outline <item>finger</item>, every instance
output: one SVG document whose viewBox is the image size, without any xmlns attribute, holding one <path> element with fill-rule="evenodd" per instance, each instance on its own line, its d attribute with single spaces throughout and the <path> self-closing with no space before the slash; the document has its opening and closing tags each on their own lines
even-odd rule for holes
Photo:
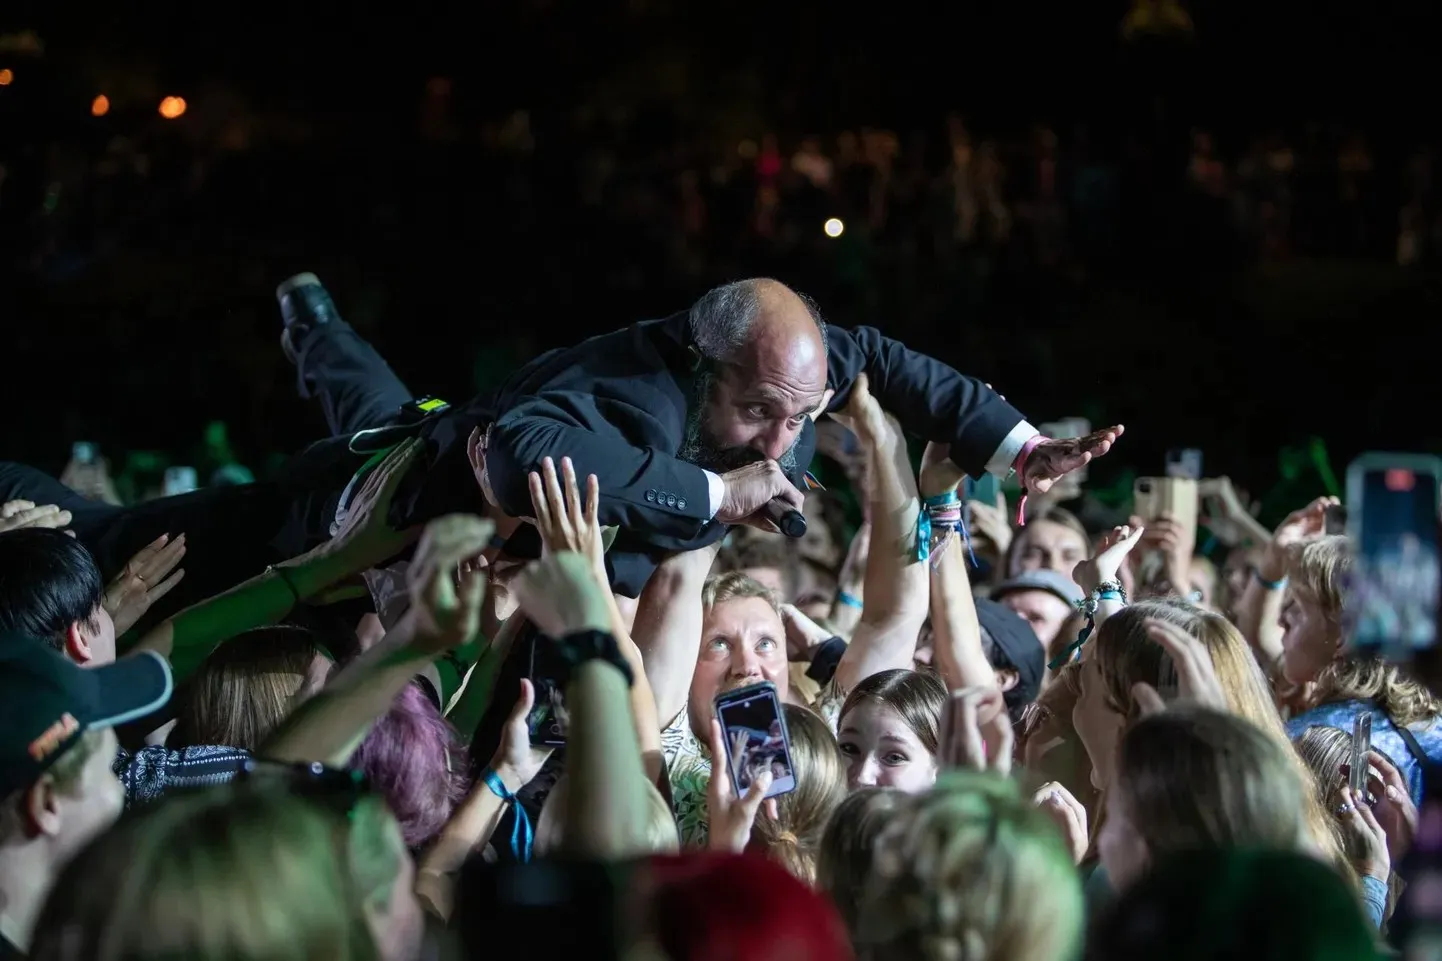
<svg viewBox="0 0 1442 961">
<path fill-rule="evenodd" d="M 763 769 L 752 778 L 751 783 L 740 803 L 740 808 L 748 820 L 753 822 L 772 783 L 772 775 L 769 769 Z"/>
<path fill-rule="evenodd" d="M 187 544 L 184 533 L 182 534 L 147 559 L 140 567 L 140 572 L 148 583 L 162 578 L 177 566 L 186 554 Z"/>
<path fill-rule="evenodd" d="M 147 604 L 154 604 L 164 597 L 183 579 L 185 572 L 182 568 L 146 591 Z"/>
<path fill-rule="evenodd" d="M 765 799 L 763 803 L 763 808 L 768 818 L 774 821 L 779 819 L 779 808 L 775 797 Z M 768 772 L 768 778 L 770 777 Z"/>
<path fill-rule="evenodd" d="M 533 708 L 535 692 L 533 683 L 528 679 L 522 678 L 520 682 L 520 692 L 510 715 L 508 724 L 524 723 L 525 719 Z"/>
<path fill-rule="evenodd" d="M 560 526 L 565 526 L 567 520 L 566 507 L 566 500 L 562 491 L 561 484 L 554 460 L 548 457 L 542 460 L 542 478 L 548 503 L 554 518 Z"/>
<path fill-rule="evenodd" d="M 981 733 L 976 698 L 964 696 L 960 698 L 956 716 L 962 728 L 959 740 L 964 749 L 963 765 L 978 770 L 985 770 L 986 762 L 986 748 Z"/>
<path fill-rule="evenodd" d="M 0 506 L 0 519 L 8 518 L 22 511 L 31 509 L 36 506 L 33 502 L 22 499 L 18 499 L 6 502 Z"/>
<path fill-rule="evenodd" d="M 533 471 L 528 474 L 528 484 L 536 520 L 536 525 L 544 537 L 552 531 L 552 519 L 542 478 L 539 473 Z"/>
<path fill-rule="evenodd" d="M 387 503 L 393 495 L 422 447 L 422 442 L 417 438 L 402 444 L 388 456 L 377 469 L 372 479 L 375 485 L 372 489 L 372 504 Z"/>
<path fill-rule="evenodd" d="M 153 541 L 135 553 L 128 567 L 132 564 L 138 567 L 145 563 L 165 546 L 169 539 L 169 533 L 163 533 Z"/>
<path fill-rule="evenodd" d="M 710 730 L 709 745 L 713 760 L 726 757 L 726 751 L 723 732 L 718 719 L 712 718 L 710 722 Z"/>
<path fill-rule="evenodd" d="M 599 528 L 598 518 L 599 500 L 599 483 L 596 474 L 591 474 L 587 476 L 585 516 L 588 527 L 595 529 Z"/>
<path fill-rule="evenodd" d="M 1401 795 L 1410 797 L 1410 790 L 1404 777 L 1395 765 L 1382 753 L 1374 749 L 1369 752 L 1369 761 L 1380 773 L 1382 782 L 1386 787 L 1396 789 Z"/>
<path fill-rule="evenodd" d="M 47 505 L 39 507 L 31 508 L 18 513 L 9 518 L 12 527 L 24 527 L 59 528 L 68 525 L 72 519 L 69 511 L 60 509 L 54 505 Z"/>
<path fill-rule="evenodd" d="M 487 576 L 481 571 L 471 571 L 463 577 L 460 587 L 460 596 L 465 610 L 469 613 L 478 614 L 484 603 L 488 580 Z"/>
<path fill-rule="evenodd" d="M 1133 699 L 1137 705 L 1140 713 L 1144 717 L 1160 713 L 1165 710 L 1165 703 L 1154 687 L 1143 682 L 1132 685 L 1131 691 Z"/>
</svg>

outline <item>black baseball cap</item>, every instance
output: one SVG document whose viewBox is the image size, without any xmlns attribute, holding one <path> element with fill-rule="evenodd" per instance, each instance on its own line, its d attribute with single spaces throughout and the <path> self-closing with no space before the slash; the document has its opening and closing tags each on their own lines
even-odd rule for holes
<svg viewBox="0 0 1442 961">
<path fill-rule="evenodd" d="M 165 659 L 147 650 L 99 667 L 81 668 L 37 638 L 9 631 L 0 632 L 0 798 L 32 784 L 87 732 L 127 723 L 153 713 L 167 702 L 172 691 L 171 669 Z"/>
<path fill-rule="evenodd" d="M 1018 672 L 1018 683 L 1004 695 L 1008 707 L 1017 709 L 1035 700 L 1040 691 L 1046 664 L 1045 649 L 1028 622 L 1009 608 L 993 599 L 975 598 L 975 605 L 979 626 L 993 641 L 998 656 L 1005 663 L 994 666 L 1010 666 Z"/>
</svg>

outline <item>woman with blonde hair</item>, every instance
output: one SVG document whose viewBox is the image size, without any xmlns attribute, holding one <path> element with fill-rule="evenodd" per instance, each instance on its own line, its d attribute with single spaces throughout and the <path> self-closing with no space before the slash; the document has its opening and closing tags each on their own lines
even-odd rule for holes
<svg viewBox="0 0 1442 961">
<path fill-rule="evenodd" d="M 1290 747 L 1241 716 L 1190 706 L 1177 706 L 1141 719 L 1128 729 L 1117 746 L 1114 775 L 1107 799 L 1107 816 L 1096 842 L 1108 879 L 1116 890 L 1126 890 L 1158 860 L 1174 852 L 1210 847 L 1248 847 L 1298 851 L 1309 849 L 1311 829 L 1305 813 L 1314 790 Z"/>
<path fill-rule="evenodd" d="M 1135 685 L 1148 683 L 1164 696 L 1174 695 L 1178 678 L 1170 654 L 1150 636 L 1152 620 L 1178 628 L 1197 640 L 1208 654 L 1229 711 L 1256 726 L 1282 748 L 1305 783 L 1310 783 L 1311 775 L 1293 749 L 1271 698 L 1270 689 L 1245 639 L 1226 618 L 1174 598 L 1140 601 L 1108 617 L 1098 629 L 1078 672 L 1079 694 L 1072 713 L 1074 727 L 1091 761 L 1093 786 L 1105 793 L 1116 783 L 1115 764 L 1117 745 L 1127 724 L 1141 712 L 1132 692 Z M 1321 806 L 1309 786 L 1303 797 L 1301 809 L 1314 847 L 1339 866 L 1346 863 L 1334 820 Z"/>
<path fill-rule="evenodd" d="M 796 783 L 796 790 L 776 797 L 776 817 L 758 817 L 754 825 L 748 850 L 759 850 L 788 869 L 795 876 L 809 883 L 816 879 L 818 858 L 825 829 L 833 813 L 847 795 L 846 774 L 836 742 L 825 722 L 808 709 L 788 704 L 783 706 L 790 743 L 792 767 Z"/>
<path fill-rule="evenodd" d="M 1081 887 L 1067 846 L 1049 818 L 1021 795 L 1013 781 L 988 774 L 949 771 L 929 792 L 909 798 L 891 815 L 875 846 L 873 877 L 862 902 L 855 940 L 858 958 L 869 961 L 1036 961 L 1074 957 L 1081 942 L 1084 915 Z"/>
<path fill-rule="evenodd" d="M 59 879 L 41 917 L 31 952 L 32 961 L 168 961 L 179 958 L 229 959 L 233 961 L 403 961 L 419 954 L 424 924 L 412 891 L 413 869 L 398 827 L 381 800 L 365 792 L 349 772 L 319 769 L 311 781 L 305 775 L 249 778 L 220 788 L 176 796 L 133 812 L 79 853 Z"/>
<path fill-rule="evenodd" d="M 1288 556 L 1288 577 L 1281 617 L 1282 628 L 1280 669 L 1283 679 L 1297 689 L 1301 711 L 1286 724 L 1294 738 L 1315 725 L 1350 731 L 1358 714 L 1371 713 L 1373 745 L 1393 759 L 1406 781 L 1414 803 L 1421 803 L 1423 765 L 1442 760 L 1442 704 L 1427 687 L 1409 674 L 1404 666 L 1389 662 L 1380 655 L 1345 650 L 1343 622 L 1343 586 L 1352 566 L 1347 538 L 1333 534 L 1292 547 Z"/>
</svg>

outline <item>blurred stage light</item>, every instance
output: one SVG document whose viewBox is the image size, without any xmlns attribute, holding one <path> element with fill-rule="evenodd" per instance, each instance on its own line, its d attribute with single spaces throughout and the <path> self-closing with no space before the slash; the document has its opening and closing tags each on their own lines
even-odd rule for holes
<svg viewBox="0 0 1442 961">
<path fill-rule="evenodd" d="M 107 96 L 100 94 L 93 99 L 90 110 L 92 116 L 99 117 L 106 115 L 109 111 L 110 107 L 110 103 Z"/>
<path fill-rule="evenodd" d="M 186 113 L 187 105 L 183 98 L 175 96 L 167 96 L 160 102 L 159 109 L 160 115 L 166 119 L 175 119 Z"/>
<path fill-rule="evenodd" d="M 14 74 L 12 70 L 8 68 L 0 69 L 0 86 L 8 86 L 13 82 Z"/>
<path fill-rule="evenodd" d="M 825 233 L 828 237 L 835 238 L 841 236 L 844 231 L 844 224 L 839 218 L 829 218 L 825 223 L 823 228 Z"/>
</svg>

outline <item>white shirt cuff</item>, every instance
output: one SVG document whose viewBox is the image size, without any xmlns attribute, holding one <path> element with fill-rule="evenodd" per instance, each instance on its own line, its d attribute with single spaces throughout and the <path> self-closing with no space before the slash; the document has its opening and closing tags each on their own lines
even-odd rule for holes
<svg viewBox="0 0 1442 961">
<path fill-rule="evenodd" d="M 1014 468 L 1014 462 L 1027 442 L 1039 435 L 1040 431 L 1024 419 L 1009 432 L 986 465 L 987 472 L 1001 479 L 1008 477 Z"/>
<path fill-rule="evenodd" d="M 725 493 L 725 482 L 721 476 L 711 471 L 703 471 L 707 479 L 709 490 L 709 511 L 708 518 L 714 518 L 723 504 Z"/>
</svg>

